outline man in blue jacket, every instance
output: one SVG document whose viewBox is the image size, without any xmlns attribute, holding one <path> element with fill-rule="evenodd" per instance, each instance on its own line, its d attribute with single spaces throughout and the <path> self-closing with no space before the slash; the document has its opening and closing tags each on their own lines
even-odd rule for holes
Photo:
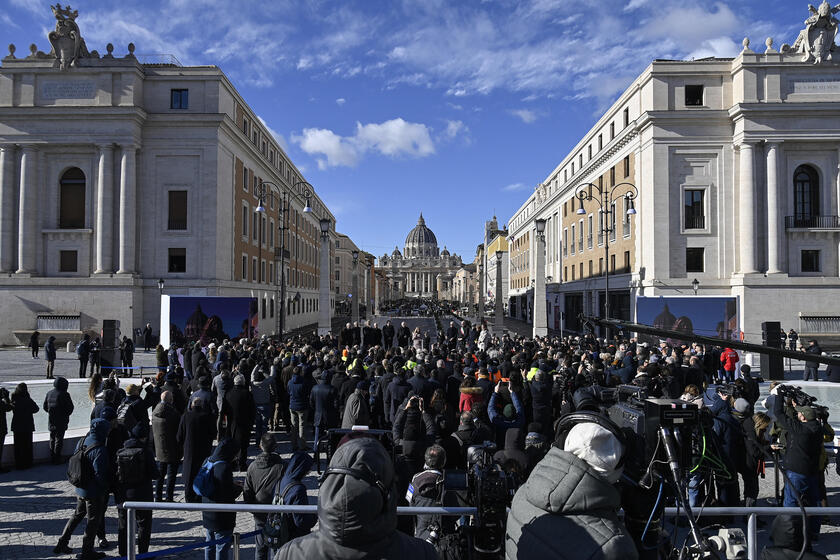
<svg viewBox="0 0 840 560">
<path fill-rule="evenodd" d="M 108 421 L 97 417 L 91 422 L 89 434 L 77 443 L 77 450 L 83 445 L 87 447 L 85 455 L 91 467 L 92 475 L 83 487 L 76 488 L 77 498 L 76 508 L 67 523 L 53 552 L 57 554 L 68 554 L 72 552 L 68 544 L 72 534 L 83 518 L 88 518 L 83 538 L 82 550 L 79 560 L 98 560 L 105 557 L 104 553 L 94 551 L 93 546 L 99 523 L 102 519 L 102 512 L 104 503 L 103 498 L 108 491 L 110 476 L 110 463 L 106 446 L 106 440 L 111 425 Z"/>
<path fill-rule="evenodd" d="M 523 428 L 525 419 L 523 407 L 515 391 L 510 391 L 512 403 L 504 406 L 500 415 L 496 407 L 502 382 L 501 381 L 496 384 L 488 405 L 488 412 L 491 423 L 495 429 L 497 444 L 501 450 L 504 446 L 506 429 L 513 428 Z"/>
<path fill-rule="evenodd" d="M 306 419 L 308 411 L 310 391 L 311 387 L 307 380 L 303 377 L 300 366 L 296 366 L 293 371 L 293 375 L 287 386 L 289 397 L 289 406 L 291 418 L 291 441 L 293 450 L 307 450 L 307 445 L 305 437 L 306 425 Z"/>
</svg>

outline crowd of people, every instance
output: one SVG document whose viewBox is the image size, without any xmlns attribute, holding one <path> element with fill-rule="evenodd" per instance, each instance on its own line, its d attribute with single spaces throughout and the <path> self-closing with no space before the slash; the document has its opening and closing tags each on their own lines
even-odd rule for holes
<svg viewBox="0 0 840 560">
<path fill-rule="evenodd" d="M 763 412 L 756 411 L 759 397 L 758 382 L 732 349 L 624 338 L 598 339 L 593 333 L 560 339 L 493 335 L 487 325 L 452 321 L 446 326 L 437 318 L 437 332 L 411 332 L 406 325 L 348 325 L 336 335 L 301 337 L 279 342 L 268 338 L 197 342 L 158 351 L 158 376 L 127 379 L 91 374 L 89 396 L 94 403 L 89 434 L 79 442 L 69 463 L 84 466 L 76 483 L 77 505 L 55 547 L 55 554 L 70 553 L 69 539 L 84 517 L 86 522 L 80 559 L 103 558 L 94 545 L 109 546 L 103 523 L 110 499 L 217 503 L 308 504 L 305 478 L 324 452 L 331 456 L 318 492 L 318 515 L 297 514 L 283 517 L 286 539 L 276 558 L 356 558 L 434 558 L 442 535 L 455 531 L 455 522 L 430 516 L 396 519 L 396 505 L 466 505 L 467 496 L 445 492 L 445 471 L 470 467 L 469 449 L 479 445 L 492 450 L 494 462 L 518 484 L 508 517 L 504 551 L 507 557 L 567 557 L 563 550 L 601 550 L 604 558 L 634 558 L 639 544 L 616 514 L 622 503 L 618 488 L 627 450 L 613 432 L 593 423 L 577 424 L 558 441 L 555 428 L 559 420 L 576 411 L 594 410 L 591 387 L 640 386 L 651 397 L 681 399 L 704 408 L 723 449 L 729 477 L 692 474 L 687 485 L 690 505 L 755 506 L 765 459 L 776 453 L 788 470 L 783 504 L 825 505 L 825 470 L 829 461 L 822 444 L 834 434 L 812 406 L 795 406 L 774 388 Z M 50 416 L 51 451 L 54 462 L 63 462 L 62 436 L 73 408 L 64 378 L 58 377 L 43 406 Z M 227 559 L 236 514 L 204 512 L 205 559 Z M 0 393 L 0 410 L 14 410 L 13 427 L 38 411 L 22 383 L 9 399 Z M 149 550 L 152 512 L 141 511 L 137 519 L 139 553 Z M 263 530 L 256 541 L 256 559 L 264 560 L 282 544 Z M 119 510 L 119 551 L 126 553 L 125 511 Z M 257 530 L 278 525 L 271 516 L 254 515 Z M 294 454 L 286 461 L 278 453 L 278 442 L 287 440 Z M 248 449 L 253 441 L 260 453 L 249 462 Z M 818 522 L 809 526 L 811 539 L 819 534 Z M 244 484 L 237 483 L 235 473 L 244 473 Z M 180 477 L 184 496 L 175 492 Z"/>
</svg>

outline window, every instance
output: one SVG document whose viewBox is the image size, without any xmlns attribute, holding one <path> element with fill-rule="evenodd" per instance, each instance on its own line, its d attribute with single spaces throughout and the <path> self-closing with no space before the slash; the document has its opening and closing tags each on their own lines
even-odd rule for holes
<svg viewBox="0 0 840 560">
<path fill-rule="evenodd" d="M 187 230 L 187 191 L 182 190 L 168 192 L 168 230 Z"/>
<path fill-rule="evenodd" d="M 820 272 L 820 250 L 801 250 L 801 272 L 806 273 Z"/>
<path fill-rule="evenodd" d="M 685 85 L 685 106 L 702 106 L 703 104 L 704 85 Z"/>
<path fill-rule="evenodd" d="M 260 262 L 260 282 L 265 282 L 265 270 L 266 264 L 264 260 Z"/>
<path fill-rule="evenodd" d="M 574 281 L 575 279 L 576 268 L 573 264 L 571 268 L 572 277 L 571 275 L 571 280 Z"/>
<path fill-rule="evenodd" d="M 806 165 L 801 165 L 795 170 L 794 177 L 794 206 L 795 220 L 800 221 L 820 215 L 819 192 L 819 180 L 816 172 L 813 167 Z M 802 223 L 800 227 L 807 227 L 808 223 Z"/>
<path fill-rule="evenodd" d="M 614 123 L 610 123 L 610 140 L 614 139 L 615 135 L 615 125 Z"/>
<path fill-rule="evenodd" d="M 624 254 L 624 262 L 623 267 L 625 272 L 630 272 L 630 251 L 625 251 Z"/>
<path fill-rule="evenodd" d="M 583 154 L 581 153 L 578 158 L 579 168 L 583 169 Z"/>
<path fill-rule="evenodd" d="M 188 89 L 171 89 L 170 104 L 170 109 L 188 109 Z"/>
<path fill-rule="evenodd" d="M 585 263 L 581 262 L 579 264 L 579 278 L 582 279 L 583 279 L 584 275 L 584 264 Z"/>
<path fill-rule="evenodd" d="M 688 247 L 686 250 L 686 272 L 704 272 L 704 248 Z"/>
<path fill-rule="evenodd" d="M 78 272 L 77 259 L 77 251 L 73 250 L 63 250 L 59 252 L 59 272 Z"/>
<path fill-rule="evenodd" d="M 262 319 L 266 319 L 267 302 L 267 298 L 265 296 L 262 298 L 261 313 Z"/>
<path fill-rule="evenodd" d="M 243 120 L 243 131 L 247 136 L 248 132 L 248 124 L 249 126 L 248 120 L 249 119 L 245 118 Z"/>
<path fill-rule="evenodd" d="M 610 177 L 610 185 L 615 185 L 616 183 L 616 175 L 615 168 L 614 166 L 610 168 L 610 173 L 609 171 Z"/>
<path fill-rule="evenodd" d="M 592 147 L 591 143 L 588 147 L 588 160 L 590 160 L 592 159 L 593 149 L 592 151 Z"/>
<path fill-rule="evenodd" d="M 630 176 L 630 159 L 629 155 L 624 158 L 623 162 L 623 166 L 624 176 L 626 178 Z"/>
<path fill-rule="evenodd" d="M 248 277 L 248 271 L 247 256 L 243 254 L 242 258 L 241 279 L 247 281 Z"/>
<path fill-rule="evenodd" d="M 575 234 L 575 230 L 576 226 L 573 224 L 571 227 L 571 241 L 572 239 L 571 248 L 571 254 L 574 255 L 575 253 L 575 238 L 576 240 Z"/>
<path fill-rule="evenodd" d="M 705 190 L 701 189 L 686 189 L 684 192 L 684 229 L 705 229 L 704 202 L 704 198 Z"/>
<path fill-rule="evenodd" d="M 590 260 L 588 262 L 588 276 L 591 277 L 593 276 L 593 262 L 594 261 Z"/>
<path fill-rule="evenodd" d="M 253 221 L 252 230 L 253 240 L 256 241 L 258 240 L 259 228 L 259 213 L 253 211 Z"/>
<path fill-rule="evenodd" d="M 85 227 L 86 185 L 85 175 L 80 169 L 75 167 L 69 169 L 62 174 L 59 184 L 59 229 L 81 229 Z"/>
<path fill-rule="evenodd" d="M 603 138 L 602 134 L 599 134 L 598 137 L 598 149 L 599 151 L 603 149 Z"/>
<path fill-rule="evenodd" d="M 252 261 L 252 281 L 256 282 L 257 280 L 257 258 L 253 256 Z"/>
<path fill-rule="evenodd" d="M 168 248 L 168 272 L 173 273 L 186 273 L 186 248 Z"/>
<path fill-rule="evenodd" d="M 242 225 L 241 223 L 242 231 L 242 236 L 247 238 L 248 234 L 249 212 L 249 208 L 246 204 L 242 209 Z"/>
<path fill-rule="evenodd" d="M 335 278 L 336 282 L 340 281 L 340 270 L 335 270 Z"/>
<path fill-rule="evenodd" d="M 269 299 L 270 313 L 270 317 L 273 318 L 275 313 L 274 308 L 274 300 L 273 297 L 270 301 Z"/>
<path fill-rule="evenodd" d="M 247 192 L 249 189 L 249 172 L 247 168 L 243 168 L 243 189 Z"/>
<path fill-rule="evenodd" d="M 610 258 L 610 269 L 613 274 L 616 270 L 615 263 L 616 265 L 616 255 L 611 253 Z"/>
<path fill-rule="evenodd" d="M 598 268 L 599 275 L 603 275 L 604 271 L 603 269 L 604 263 L 604 262 L 603 258 L 599 258 L 599 270 Z"/>
<path fill-rule="evenodd" d="M 340 257 L 336 256 L 335 259 L 335 263 L 336 265 L 340 265 Z"/>
</svg>

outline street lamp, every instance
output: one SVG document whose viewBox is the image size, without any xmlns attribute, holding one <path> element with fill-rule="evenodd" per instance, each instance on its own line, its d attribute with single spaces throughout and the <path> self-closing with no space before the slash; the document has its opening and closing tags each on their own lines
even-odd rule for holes
<svg viewBox="0 0 840 560">
<path fill-rule="evenodd" d="M 331 330 L 330 311 L 330 254 L 329 231 L 331 222 L 329 218 L 321 218 L 319 223 L 321 234 L 321 248 L 320 263 L 319 286 L 319 306 L 318 335 L 320 336 L 329 334 Z"/>
<path fill-rule="evenodd" d="M 700 283 L 698 279 L 694 278 L 691 284 L 695 296 L 697 295 Z"/>
<path fill-rule="evenodd" d="M 535 221 L 535 227 L 537 239 L 536 248 L 536 263 L 533 314 L 533 335 L 535 338 L 539 336 L 544 337 L 548 335 L 546 304 L 545 265 L 545 236 L 546 220 L 538 217 Z"/>
<path fill-rule="evenodd" d="M 628 217 L 636 214 L 634 202 L 638 195 L 638 191 L 634 184 L 623 182 L 611 186 L 602 186 L 592 183 L 585 183 L 581 185 L 575 195 L 579 199 L 578 215 L 586 214 L 583 204 L 584 200 L 596 202 L 601 210 L 603 218 L 601 225 L 601 230 L 604 240 L 605 283 L 604 318 L 609 318 L 610 311 L 609 296 L 609 242 L 610 234 L 616 231 L 616 224 L 610 222 L 615 212 L 613 208 L 619 198 L 623 198 L 625 202 L 626 213 Z M 609 339 L 609 329 L 605 328 L 605 337 Z M 616 194 L 623 189 L 624 194 Z"/>
<path fill-rule="evenodd" d="M 162 296 L 163 292 L 165 283 L 165 280 L 161 278 L 160 278 L 157 283 L 160 295 L 161 294 Z"/>
<path fill-rule="evenodd" d="M 358 270 L 357 268 L 359 256 L 359 250 L 353 250 L 352 253 L 353 264 L 352 283 L 352 294 L 353 296 L 351 300 L 351 321 L 355 324 L 359 319 L 359 305 L 358 284 Z"/>
</svg>

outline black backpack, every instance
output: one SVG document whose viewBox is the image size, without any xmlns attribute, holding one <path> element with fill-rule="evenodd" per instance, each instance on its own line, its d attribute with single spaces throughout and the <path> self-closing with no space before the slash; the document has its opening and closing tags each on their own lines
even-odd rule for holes
<svg viewBox="0 0 840 560">
<path fill-rule="evenodd" d="M 116 479 L 123 488 L 135 488 L 142 485 L 147 479 L 145 471 L 146 462 L 143 448 L 130 447 L 121 449 L 117 452 L 116 459 Z"/>
<path fill-rule="evenodd" d="M 101 447 L 101 444 L 90 446 L 86 446 L 82 443 L 75 451 L 69 460 L 67 473 L 68 481 L 74 486 L 78 488 L 84 488 L 95 477 L 91 459 L 87 456 L 87 452 L 97 447 Z M 82 442 L 88 437 L 86 435 Z"/>
<path fill-rule="evenodd" d="M 118 408 L 116 421 L 123 426 L 130 432 L 138 422 L 138 421 L 130 402 L 123 402 Z"/>
<path fill-rule="evenodd" d="M 279 549 L 291 539 L 291 535 L 293 524 L 292 514 L 285 512 L 279 512 L 277 513 L 272 513 L 267 516 L 263 531 L 263 535 L 268 546 L 272 549 Z M 275 494 L 272 503 L 274 505 L 284 505 L 285 496 L 291 487 L 303 484 L 296 481 L 291 482 L 280 492 L 280 480 L 275 487 Z"/>
</svg>

